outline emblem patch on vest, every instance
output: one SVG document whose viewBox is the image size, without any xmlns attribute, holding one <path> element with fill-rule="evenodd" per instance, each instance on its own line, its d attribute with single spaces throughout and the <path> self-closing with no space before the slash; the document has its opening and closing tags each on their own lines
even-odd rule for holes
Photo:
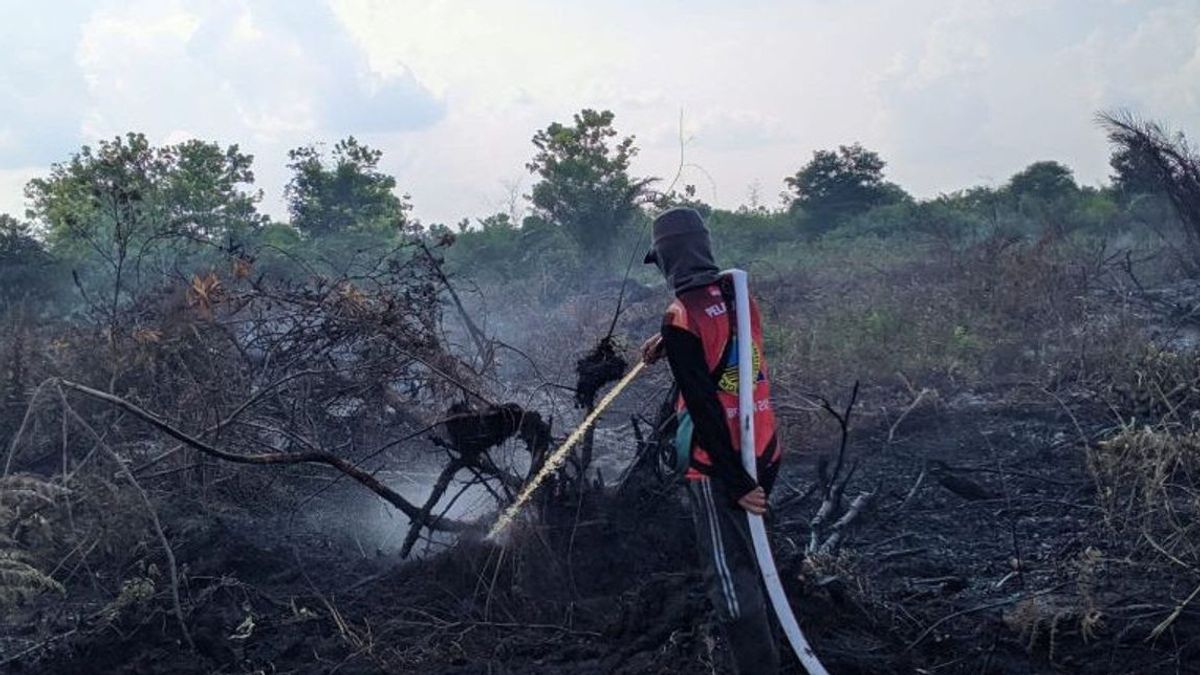
<svg viewBox="0 0 1200 675">
<path fill-rule="evenodd" d="M 733 337 L 730 349 L 730 354 L 718 382 L 718 388 L 722 391 L 732 394 L 738 393 L 739 387 L 737 338 Z M 760 382 L 766 379 L 761 367 L 762 361 L 761 352 L 757 344 L 753 344 L 752 351 L 753 369 L 756 374 L 755 381 Z"/>
</svg>

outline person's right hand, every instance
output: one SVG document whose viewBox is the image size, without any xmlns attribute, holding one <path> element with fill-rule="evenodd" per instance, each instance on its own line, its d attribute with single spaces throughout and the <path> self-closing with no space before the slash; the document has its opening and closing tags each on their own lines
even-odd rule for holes
<svg viewBox="0 0 1200 675">
<path fill-rule="evenodd" d="M 648 338 L 643 344 L 641 348 L 642 361 L 647 365 L 651 365 L 660 359 L 665 352 L 664 346 L 661 333 L 656 333 Z"/>
<path fill-rule="evenodd" d="M 754 514 L 761 515 L 765 514 L 767 510 L 767 496 L 763 488 L 760 486 L 742 496 L 737 502 L 740 507 L 749 512 Z"/>
</svg>

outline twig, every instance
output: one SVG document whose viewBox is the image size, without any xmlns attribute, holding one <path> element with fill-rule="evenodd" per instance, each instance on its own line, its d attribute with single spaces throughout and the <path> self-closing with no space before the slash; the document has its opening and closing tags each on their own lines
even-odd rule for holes
<svg viewBox="0 0 1200 675">
<path fill-rule="evenodd" d="M 485 345 L 486 338 L 482 331 L 475 323 L 467 312 L 457 293 L 444 272 L 439 261 L 431 252 L 424 240 L 418 240 L 419 244 L 433 268 L 435 274 L 447 290 L 477 349 L 481 365 L 486 364 L 488 351 Z"/>
<path fill-rule="evenodd" d="M 932 390 L 924 387 L 918 394 L 913 401 L 901 414 L 891 426 L 888 433 L 887 442 L 889 445 L 893 442 L 895 433 L 902 421 L 914 410 L 915 410 L 928 393 L 932 393 Z"/>
<path fill-rule="evenodd" d="M 18 661 L 28 655 L 53 643 L 71 636 L 80 630 L 77 627 L 60 634 L 52 636 L 33 645 L 1 661 L 0 666 L 4 666 Z"/>
<path fill-rule="evenodd" d="M 922 469 L 914 483 L 897 509 L 893 513 L 893 515 L 898 514 L 904 511 L 920 489 L 928 472 L 928 468 L 926 464 Z"/>
<path fill-rule="evenodd" d="M 1176 606 L 1169 616 L 1154 628 L 1146 639 L 1148 641 L 1158 638 L 1161 634 L 1167 630 L 1170 626 L 1182 613 L 1189 603 L 1200 594 L 1200 586 L 1197 586 L 1186 599 Z"/>
<path fill-rule="evenodd" d="M 832 406 L 830 402 L 822 397 L 818 397 L 823 409 L 835 418 L 840 427 L 841 435 L 838 454 L 833 473 L 831 474 L 829 484 L 826 489 L 827 495 L 831 493 L 843 467 L 845 455 L 848 443 L 848 432 L 850 416 L 858 396 L 860 383 L 856 380 L 853 386 L 850 399 L 843 413 L 839 414 Z"/>
</svg>

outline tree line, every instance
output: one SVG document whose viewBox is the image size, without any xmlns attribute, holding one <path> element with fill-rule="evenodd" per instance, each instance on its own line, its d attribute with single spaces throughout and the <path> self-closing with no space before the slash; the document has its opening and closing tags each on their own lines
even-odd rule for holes
<svg viewBox="0 0 1200 675">
<path fill-rule="evenodd" d="M 980 186 L 919 200 L 887 178 L 884 158 L 857 143 L 817 152 L 792 175 L 782 178 L 783 192 L 776 206 L 752 203 L 730 210 L 705 204 L 694 184 L 678 186 L 631 173 L 631 162 L 638 152 L 635 137 L 620 134 L 612 112 L 584 109 L 566 123 L 555 122 L 532 136 L 533 155 L 525 167 L 536 180 L 525 197 L 529 209 L 495 213 L 453 224 L 424 224 L 413 218 L 411 197 L 400 192 L 395 178 L 380 170 L 382 153 L 351 136 L 328 148 L 309 145 L 288 152 L 290 179 L 284 190 L 288 221 L 274 222 L 259 211 L 263 193 L 254 186 L 253 157 L 236 146 L 196 140 L 158 147 L 136 132 L 87 146 L 27 185 L 28 210 L 23 218 L 0 214 L 0 303 L 86 297 L 91 311 L 114 315 L 143 288 L 171 277 L 188 280 L 196 271 L 241 260 L 257 270 L 283 276 L 352 269 L 360 253 L 388 247 L 405 238 L 423 237 L 454 245 L 446 249 L 449 268 L 485 279 L 516 279 L 547 266 L 562 271 L 564 279 L 593 280 L 619 274 L 644 243 L 645 224 L 655 210 L 674 205 L 692 205 L 708 217 L 720 250 L 731 260 L 757 259 L 787 246 L 830 237 L 931 237 L 950 242 L 1004 229 L 1019 235 L 1113 230 L 1172 217 L 1159 168 L 1138 142 L 1116 142 L 1109 186 L 1079 186 L 1070 167 L 1055 161 L 1036 161 L 998 186 Z"/>
</svg>

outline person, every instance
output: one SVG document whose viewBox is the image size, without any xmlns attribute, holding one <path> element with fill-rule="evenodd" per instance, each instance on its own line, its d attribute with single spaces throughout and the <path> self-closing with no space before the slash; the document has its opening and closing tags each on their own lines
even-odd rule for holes
<svg viewBox="0 0 1200 675">
<path fill-rule="evenodd" d="M 718 270 L 713 258 L 709 233 L 699 213 L 691 208 L 672 208 L 654 219 L 652 246 L 644 262 L 656 264 L 676 296 L 664 315 L 660 333 L 650 337 L 642 346 L 642 359 L 649 365 L 665 356 L 679 392 L 675 409 L 690 416 L 693 430 L 686 484 L 708 593 L 738 673 L 759 675 L 777 672 L 779 657 L 768 617 L 767 605 L 745 513 L 764 514 L 781 458 L 770 401 L 767 365 L 762 353 L 762 334 L 757 305 L 751 300 L 753 352 L 756 367 L 754 387 L 757 481 L 743 468 L 740 452 L 736 318 L 732 280 Z"/>
</svg>

